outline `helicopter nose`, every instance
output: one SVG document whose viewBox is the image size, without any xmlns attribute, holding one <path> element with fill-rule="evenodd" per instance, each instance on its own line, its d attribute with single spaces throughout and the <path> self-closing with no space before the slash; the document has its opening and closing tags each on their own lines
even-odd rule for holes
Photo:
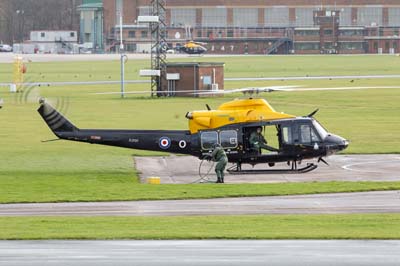
<svg viewBox="0 0 400 266">
<path fill-rule="evenodd" d="M 337 135 L 331 134 L 330 134 L 325 138 L 325 142 L 327 146 L 330 153 L 334 153 L 340 151 L 341 151 L 347 148 L 349 144 L 349 141 Z"/>
</svg>

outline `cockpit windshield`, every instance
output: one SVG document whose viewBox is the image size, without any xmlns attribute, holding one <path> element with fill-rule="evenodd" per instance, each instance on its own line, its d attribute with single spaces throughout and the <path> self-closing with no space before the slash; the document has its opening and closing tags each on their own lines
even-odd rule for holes
<svg viewBox="0 0 400 266">
<path fill-rule="evenodd" d="M 328 136 L 329 133 L 324 129 L 322 125 L 320 125 L 318 121 L 314 120 L 313 119 L 313 124 L 315 128 L 315 129 L 323 140 L 324 139 Z"/>
</svg>

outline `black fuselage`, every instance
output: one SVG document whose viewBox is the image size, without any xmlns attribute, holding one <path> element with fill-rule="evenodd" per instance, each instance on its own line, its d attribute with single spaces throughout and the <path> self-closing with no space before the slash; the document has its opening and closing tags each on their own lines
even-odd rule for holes
<svg viewBox="0 0 400 266">
<path fill-rule="evenodd" d="M 48 104 L 43 103 L 38 111 L 55 135 L 61 139 L 142 150 L 161 151 L 173 153 L 192 155 L 202 159 L 212 151 L 214 144 L 219 143 L 226 151 L 229 162 L 254 164 L 293 161 L 299 161 L 306 159 L 323 157 L 346 148 L 348 144 L 343 138 L 327 133 L 313 118 L 294 118 L 265 122 L 233 124 L 218 128 L 200 131 L 193 134 L 186 130 L 119 130 L 79 129 L 75 126 Z M 279 152 L 263 153 L 250 147 L 249 136 L 258 127 L 263 127 L 269 130 L 275 130 L 276 134 Z"/>
</svg>

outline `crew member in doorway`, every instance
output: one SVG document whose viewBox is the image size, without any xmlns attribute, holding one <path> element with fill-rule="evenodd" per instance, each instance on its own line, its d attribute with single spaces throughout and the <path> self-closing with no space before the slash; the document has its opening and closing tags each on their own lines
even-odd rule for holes
<svg viewBox="0 0 400 266">
<path fill-rule="evenodd" d="M 261 152 L 261 149 L 266 149 L 266 150 L 279 152 L 279 149 L 277 149 L 273 147 L 267 145 L 267 142 L 262 134 L 262 127 L 257 127 L 256 131 L 253 131 L 250 136 L 249 141 L 251 149 L 257 151 L 257 152 Z"/>
<path fill-rule="evenodd" d="M 228 161 L 227 156 L 224 150 L 220 144 L 215 144 L 214 147 L 214 149 L 211 155 L 211 159 L 215 162 L 217 162 L 216 166 L 215 167 L 215 171 L 217 175 L 217 182 L 215 183 L 224 183 L 224 171 Z"/>
</svg>

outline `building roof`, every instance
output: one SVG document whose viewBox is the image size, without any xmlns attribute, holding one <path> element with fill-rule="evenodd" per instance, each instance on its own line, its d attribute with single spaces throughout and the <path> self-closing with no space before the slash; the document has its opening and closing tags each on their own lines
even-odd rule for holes
<svg viewBox="0 0 400 266">
<path fill-rule="evenodd" d="M 224 66 L 225 63 L 221 62 L 173 62 L 169 63 L 166 63 L 167 67 L 201 67 L 218 66 Z"/>
<path fill-rule="evenodd" d="M 102 4 L 103 2 L 103 0 L 83 0 L 82 3 L 83 5 L 88 4 Z"/>
<path fill-rule="evenodd" d="M 87 10 L 95 10 L 102 9 L 103 7 L 103 1 L 101 0 L 83 0 L 82 3 L 82 5 L 79 5 L 77 8 L 78 11 Z"/>
</svg>

